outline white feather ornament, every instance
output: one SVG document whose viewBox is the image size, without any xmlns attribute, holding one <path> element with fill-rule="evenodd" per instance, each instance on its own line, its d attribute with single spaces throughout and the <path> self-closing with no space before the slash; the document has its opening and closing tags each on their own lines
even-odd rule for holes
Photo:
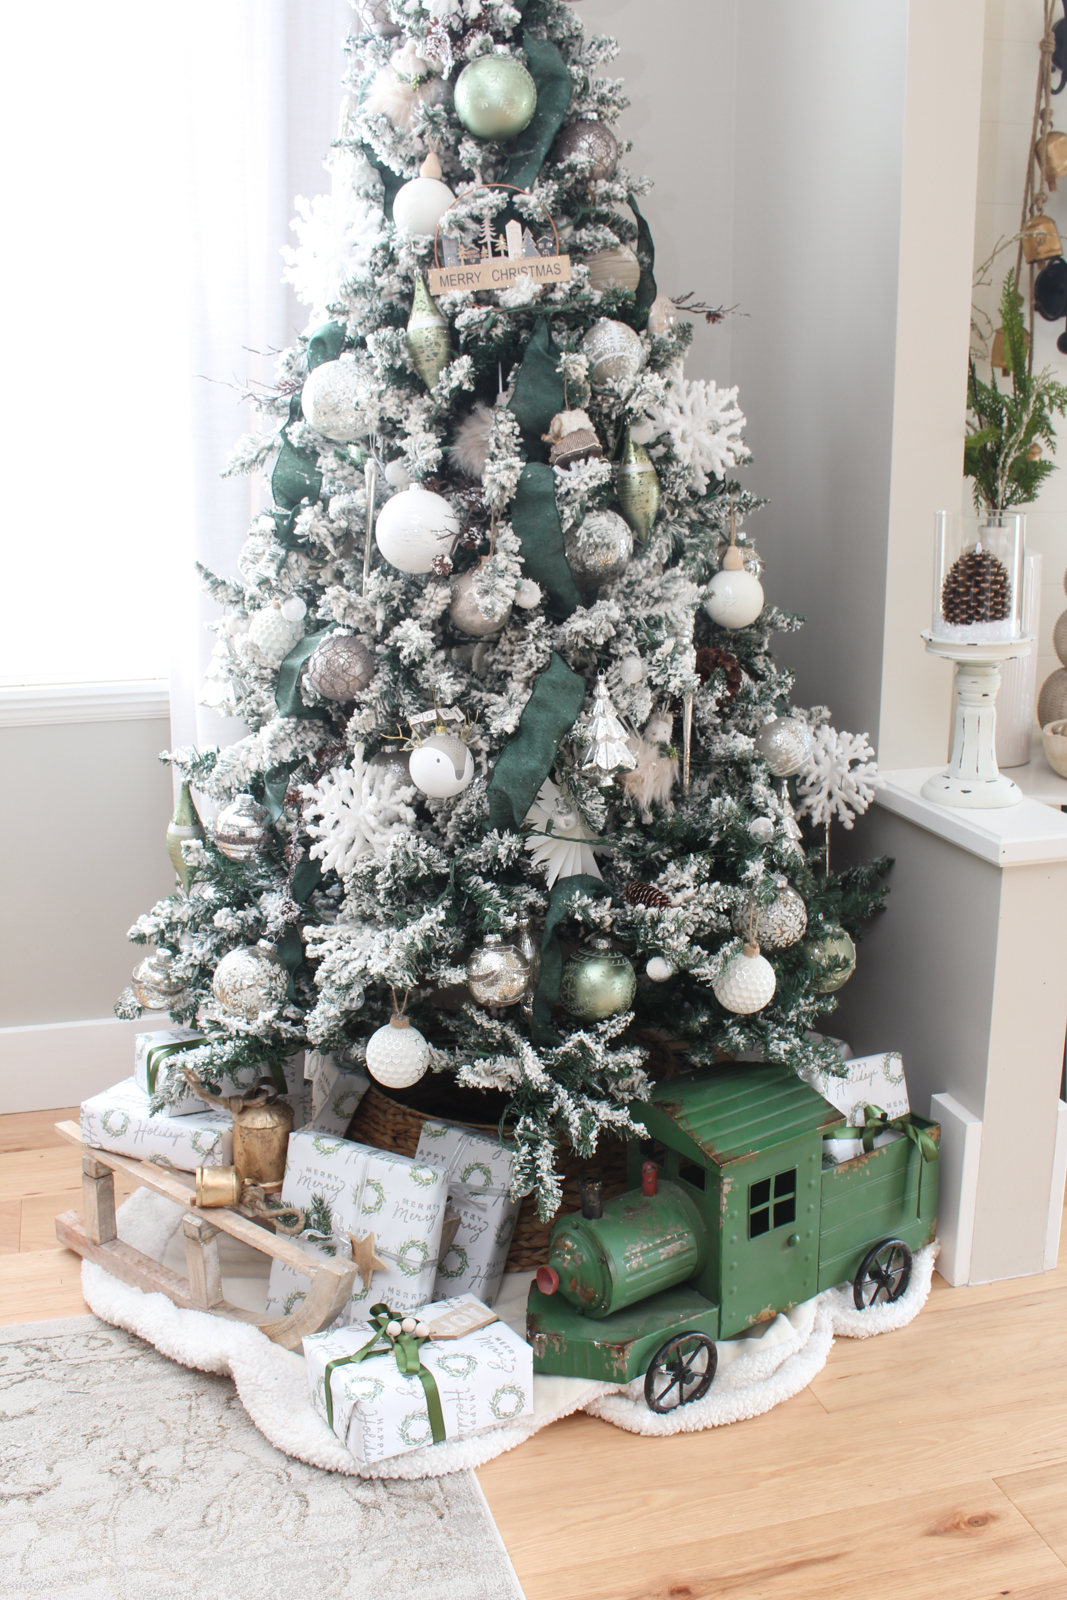
<svg viewBox="0 0 1067 1600">
<path fill-rule="evenodd" d="M 531 853 L 533 865 L 543 868 L 549 888 L 559 878 L 583 874 L 601 878 L 591 847 L 585 841 L 596 837 L 588 829 L 576 805 L 550 778 L 546 778 L 525 820 L 526 825 L 533 830 L 525 842 L 525 849 Z"/>
<path fill-rule="evenodd" d="M 452 467 L 472 479 L 481 480 L 487 463 L 490 438 L 494 417 L 494 409 L 483 402 L 478 402 L 466 418 L 457 426 L 449 453 L 449 460 Z"/>
<path fill-rule="evenodd" d="M 364 104 L 366 111 L 383 113 L 397 129 L 410 130 L 415 109 L 418 105 L 435 103 L 443 97 L 442 80 L 431 73 L 430 64 L 418 54 L 413 41 L 408 41 L 404 48 L 394 53 L 389 64 L 379 69 L 371 83 Z"/>
<path fill-rule="evenodd" d="M 663 755 L 660 747 L 671 743 L 673 719 L 666 714 L 658 714 L 650 720 L 641 736 L 629 742 L 637 758 L 637 765 L 620 779 L 626 796 L 642 807 L 642 822 L 651 823 L 651 806 L 655 804 L 671 809 L 670 795 L 679 775 L 679 762 L 677 758 Z"/>
</svg>

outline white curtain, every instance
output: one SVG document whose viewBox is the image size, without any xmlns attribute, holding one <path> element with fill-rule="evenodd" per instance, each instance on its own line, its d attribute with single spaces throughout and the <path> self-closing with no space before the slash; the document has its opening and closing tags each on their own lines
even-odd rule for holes
<svg viewBox="0 0 1067 1600">
<path fill-rule="evenodd" d="M 188 212 L 192 514 L 174 553 L 174 653 L 171 684 L 172 744 L 227 745 L 243 735 L 244 725 L 197 704 L 214 638 L 204 624 L 220 615 L 217 605 L 201 593 L 193 564 L 198 560 L 222 575 L 236 575 L 236 557 L 264 491 L 246 478 L 221 480 L 219 473 L 234 442 L 252 423 L 240 394 L 250 378 L 269 385 L 277 352 L 307 326 L 308 312 L 282 282 L 281 246 L 294 242 L 289 226 L 296 193 L 311 197 L 330 186 L 322 163 L 337 129 L 345 57 L 342 44 L 354 21 L 349 0 L 196 0 L 181 13 L 189 39 L 188 95 L 189 183 Z"/>
</svg>

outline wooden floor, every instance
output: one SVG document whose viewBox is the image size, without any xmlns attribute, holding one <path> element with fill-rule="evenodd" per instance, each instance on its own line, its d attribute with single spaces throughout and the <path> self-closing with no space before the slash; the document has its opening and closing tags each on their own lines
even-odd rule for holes
<svg viewBox="0 0 1067 1600">
<path fill-rule="evenodd" d="M 478 1475 L 529 1600 L 856 1600 L 1067 1600 L 1067 1227 L 1057 1273 L 954 1291 L 936 1277 L 930 1302 L 910 1328 L 869 1342 L 840 1340 L 811 1387 L 768 1415 L 719 1430 L 658 1440 L 632 1436 L 585 1415 L 565 1420 L 481 1469 Z M 0 1323 L 82 1314 L 78 1258 L 53 1246 L 54 1214 L 79 1204 L 80 1153 L 56 1138 L 51 1126 L 71 1111 L 0 1116 Z"/>
</svg>

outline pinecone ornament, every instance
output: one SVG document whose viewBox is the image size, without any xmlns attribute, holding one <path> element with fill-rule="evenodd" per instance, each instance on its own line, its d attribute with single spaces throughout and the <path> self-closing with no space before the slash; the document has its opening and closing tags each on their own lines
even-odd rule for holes
<svg viewBox="0 0 1067 1600">
<path fill-rule="evenodd" d="M 954 625 L 966 625 L 982 622 L 994 622 L 1006 619 L 1010 615 L 1011 598 L 1007 570 L 995 556 L 979 547 L 962 555 L 953 565 L 946 576 L 942 590 L 941 609 L 945 621 Z"/>
<path fill-rule="evenodd" d="M 696 651 L 695 669 L 702 683 L 707 683 L 716 671 L 721 669 L 725 678 L 725 689 L 716 696 L 716 709 L 725 701 L 733 701 L 740 689 L 743 675 L 740 664 L 730 652 L 716 647 L 702 647 Z"/>
<path fill-rule="evenodd" d="M 624 898 L 630 905 L 641 905 L 652 908 L 661 909 L 669 907 L 671 903 L 668 896 L 656 886 L 643 882 L 634 882 L 627 885 L 624 891 Z"/>
</svg>

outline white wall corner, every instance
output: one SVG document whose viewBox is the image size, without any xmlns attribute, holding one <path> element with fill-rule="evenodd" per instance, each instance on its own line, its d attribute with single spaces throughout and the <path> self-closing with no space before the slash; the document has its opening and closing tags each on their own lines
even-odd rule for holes
<svg viewBox="0 0 1067 1600">
<path fill-rule="evenodd" d="M 165 1013 L 147 1013 L 139 1022 L 111 1018 L 0 1029 L 0 1114 L 46 1110 L 74 1105 L 132 1075 L 134 1067 L 134 1038 L 137 1033 L 172 1025 Z"/>
<path fill-rule="evenodd" d="M 1057 1109 L 1057 1127 L 1046 1240 L 1043 1264 L 1045 1272 L 1057 1267 L 1064 1208 L 1065 1192 L 1067 1188 L 1067 1102 L 1059 1101 Z"/>
<path fill-rule="evenodd" d="M 949 1093 L 938 1093 L 931 1096 L 929 1116 L 941 1126 L 938 1220 L 938 1234 L 941 1248 L 936 1270 L 948 1283 L 957 1286 L 969 1283 L 983 1123 Z"/>
</svg>

